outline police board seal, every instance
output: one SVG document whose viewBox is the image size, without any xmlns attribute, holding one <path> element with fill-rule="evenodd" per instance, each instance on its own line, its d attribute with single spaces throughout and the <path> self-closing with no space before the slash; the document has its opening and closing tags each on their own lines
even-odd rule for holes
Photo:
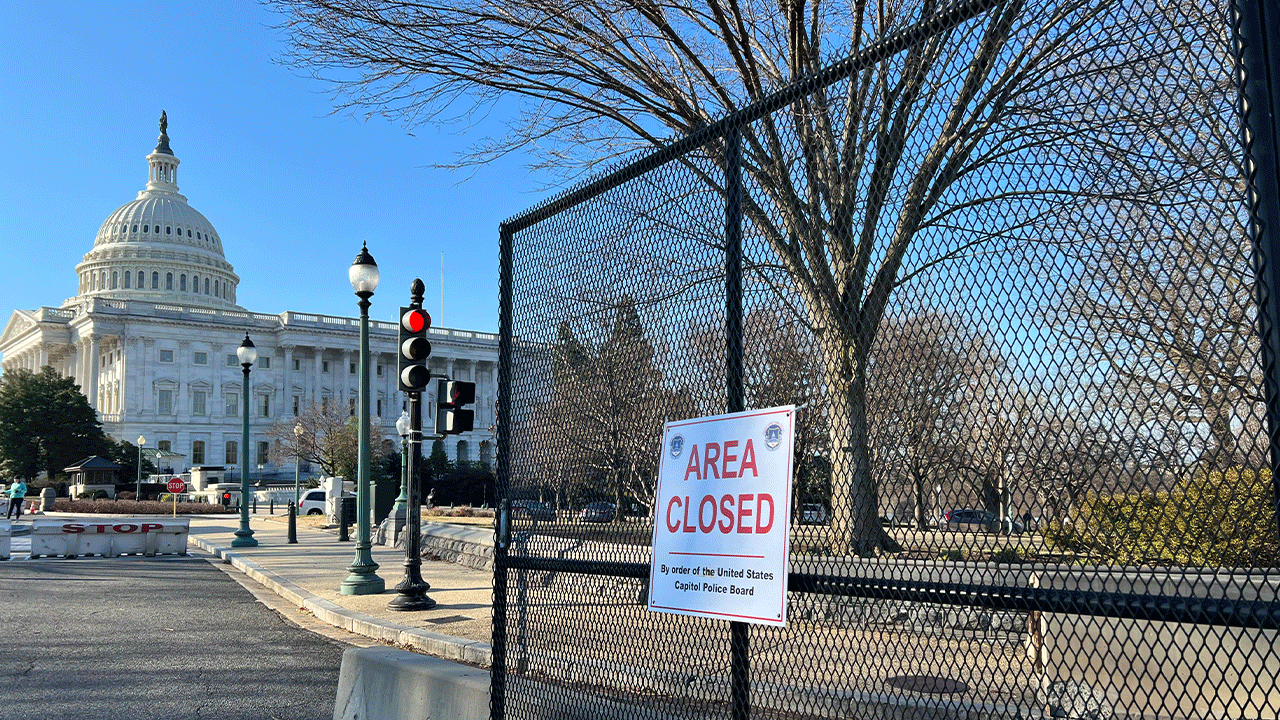
<svg viewBox="0 0 1280 720">
<path fill-rule="evenodd" d="M 773 422 L 765 428 L 764 433 L 766 447 L 770 450 L 775 450 L 781 443 L 783 431 L 779 423 Z"/>
<path fill-rule="evenodd" d="M 674 458 L 679 457 L 681 454 L 683 449 L 684 439 L 681 434 L 674 434 L 669 441 L 669 449 L 670 455 Z"/>
</svg>

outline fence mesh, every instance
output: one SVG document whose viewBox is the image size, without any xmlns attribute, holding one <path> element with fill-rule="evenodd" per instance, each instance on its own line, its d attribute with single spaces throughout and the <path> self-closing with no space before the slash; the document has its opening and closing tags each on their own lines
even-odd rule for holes
<svg viewBox="0 0 1280 720">
<path fill-rule="evenodd" d="M 539 717 L 549 707 L 620 718 L 744 717 L 731 694 L 731 623 L 645 610 L 656 479 L 664 422 L 727 412 L 737 392 L 747 408 L 798 405 L 787 626 L 746 628 L 750 717 L 1276 717 L 1280 712 L 1275 628 L 1278 544 L 1242 147 L 1232 15 L 1224 1 L 1025 0 L 993 3 L 881 5 L 867 16 L 852 55 L 825 73 L 504 224 L 504 376 L 499 493 L 511 503 L 510 537 L 501 532 L 495 568 L 496 707 L 508 718 Z M 740 235 L 741 270 L 729 259 Z"/>
</svg>

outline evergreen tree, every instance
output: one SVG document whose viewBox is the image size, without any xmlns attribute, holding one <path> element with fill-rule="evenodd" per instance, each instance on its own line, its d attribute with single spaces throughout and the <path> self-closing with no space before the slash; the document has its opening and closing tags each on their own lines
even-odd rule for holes
<svg viewBox="0 0 1280 720">
<path fill-rule="evenodd" d="M 95 412 L 73 379 L 61 377 L 49 366 L 37 373 L 21 370 L 6 372 L 0 379 L 0 468 L 8 475 L 33 481 L 42 471 L 50 478 L 60 475 L 65 467 L 92 455 L 109 455 L 111 444 L 103 432 Z"/>
</svg>

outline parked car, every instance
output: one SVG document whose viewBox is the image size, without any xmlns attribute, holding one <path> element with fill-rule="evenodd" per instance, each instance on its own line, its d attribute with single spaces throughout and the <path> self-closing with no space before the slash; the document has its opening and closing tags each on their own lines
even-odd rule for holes
<svg viewBox="0 0 1280 720">
<path fill-rule="evenodd" d="M 830 522 L 830 518 L 829 514 L 824 506 L 820 504 L 805 504 L 801 505 L 800 524 L 815 525 L 825 525 Z"/>
<path fill-rule="evenodd" d="M 615 519 L 616 515 L 616 507 L 613 503 L 600 501 L 590 503 L 583 507 L 579 515 L 580 520 L 584 522 L 609 523 Z"/>
<path fill-rule="evenodd" d="M 1000 520 L 997 515 L 987 510 L 963 509 L 953 509 L 944 516 L 941 530 L 950 531 L 990 532 L 994 533 L 1000 531 Z M 1022 521 L 1012 520 L 1012 533 L 1022 533 L 1025 529 Z"/>
<path fill-rule="evenodd" d="M 524 518 L 543 521 L 554 521 L 557 513 L 550 504 L 534 500 L 512 500 L 511 505 L 512 515 L 517 518 Z"/>
<path fill-rule="evenodd" d="M 308 491 L 302 495 L 299 505 L 298 515 L 322 515 L 326 513 L 326 504 L 325 491 L 322 489 L 314 489 Z M 355 497 L 355 493 L 346 493 L 345 497 Z"/>
</svg>

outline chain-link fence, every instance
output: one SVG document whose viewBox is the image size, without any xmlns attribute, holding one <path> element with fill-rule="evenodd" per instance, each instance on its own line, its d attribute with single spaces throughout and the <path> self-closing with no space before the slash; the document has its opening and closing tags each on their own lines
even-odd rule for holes
<svg viewBox="0 0 1280 720">
<path fill-rule="evenodd" d="M 605 717 L 1256 717 L 1280 716 L 1277 506 L 1268 418 L 1272 345 L 1266 240 L 1276 229 L 1275 138 L 1265 74 L 1275 70 L 1274 0 L 1231 7 L 1227 0 L 980 0 L 867 6 L 849 58 L 654 153 L 514 218 L 503 225 L 499 493 L 509 505 L 495 557 L 494 717 L 515 718 L 584 714 Z M 775 628 L 649 612 L 645 602 L 662 427 L 668 421 L 780 405 L 797 405 L 787 627 Z"/>
</svg>

